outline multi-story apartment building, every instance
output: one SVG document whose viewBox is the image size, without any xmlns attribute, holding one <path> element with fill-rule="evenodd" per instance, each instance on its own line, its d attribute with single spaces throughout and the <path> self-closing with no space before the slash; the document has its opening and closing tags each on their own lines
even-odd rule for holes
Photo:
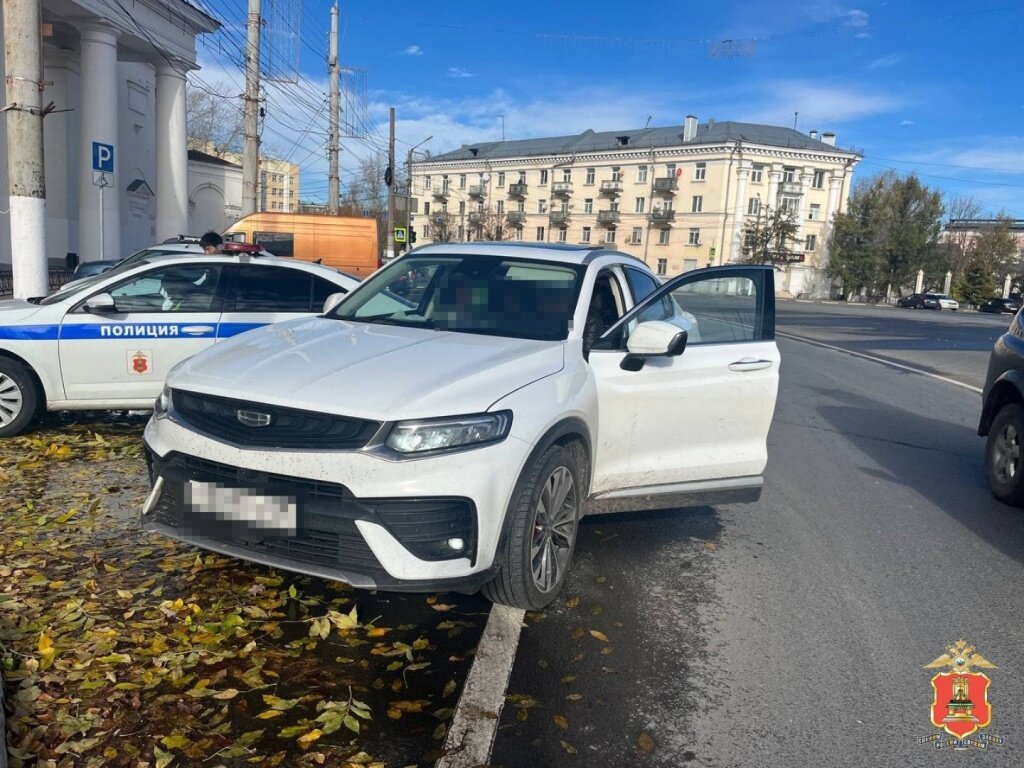
<svg viewBox="0 0 1024 768">
<path fill-rule="evenodd" d="M 263 211 L 297 212 L 299 203 L 299 169 L 296 164 L 283 160 L 261 156 L 257 186 L 258 208 Z"/>
<path fill-rule="evenodd" d="M 705 125 L 688 115 L 684 125 L 599 133 L 588 130 L 579 135 L 475 144 L 413 163 L 414 226 L 420 243 L 441 239 L 469 240 L 495 236 L 493 222 L 500 221 L 502 238 L 527 241 L 605 244 L 642 258 L 660 275 L 669 276 L 700 267 L 743 261 L 750 257 L 746 231 L 780 207 L 794 211 L 799 257 L 782 264 L 776 287 L 794 294 L 827 295 L 829 289 L 827 244 L 832 216 L 845 208 L 854 169 L 861 155 L 835 147 L 835 133 L 803 133 L 784 127 L 710 120 Z"/>
</svg>

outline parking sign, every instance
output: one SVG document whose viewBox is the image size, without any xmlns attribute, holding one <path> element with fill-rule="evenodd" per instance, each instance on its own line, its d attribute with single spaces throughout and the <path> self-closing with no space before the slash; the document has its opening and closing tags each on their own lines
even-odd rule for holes
<svg viewBox="0 0 1024 768">
<path fill-rule="evenodd" d="M 92 142 L 92 166 L 93 170 L 105 173 L 114 173 L 114 146 L 110 144 L 106 144 L 98 142 Z"/>
</svg>

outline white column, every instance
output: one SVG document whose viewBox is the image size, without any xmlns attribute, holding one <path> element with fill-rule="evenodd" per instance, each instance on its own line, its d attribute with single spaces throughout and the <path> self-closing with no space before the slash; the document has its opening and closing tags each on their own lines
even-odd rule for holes
<svg viewBox="0 0 1024 768">
<path fill-rule="evenodd" d="M 834 215 L 838 212 L 840 191 L 844 178 L 842 173 L 834 173 L 830 176 L 826 212 L 825 210 L 822 231 L 822 243 L 820 269 L 827 270 L 829 266 L 830 255 L 828 250 L 832 232 Z"/>
<path fill-rule="evenodd" d="M 797 213 L 797 222 L 796 239 L 803 239 L 804 222 L 806 219 L 806 215 L 808 192 L 812 178 L 812 173 L 805 170 L 800 175 L 800 195 Z"/>
<path fill-rule="evenodd" d="M 83 22 L 79 26 L 81 37 L 81 142 L 77 169 L 79 193 L 79 255 L 81 261 L 120 258 L 120 198 L 119 167 L 123 161 L 117 149 L 118 123 L 118 96 L 120 85 L 117 75 L 117 31 L 102 23 Z M 93 162 L 93 141 L 114 146 L 114 172 L 106 175 L 110 186 L 103 188 L 94 185 Z"/>
<path fill-rule="evenodd" d="M 751 170 L 751 161 L 743 160 L 739 165 L 737 172 L 737 184 L 734 208 L 734 219 L 731 245 L 729 257 L 729 262 L 738 262 L 742 260 L 743 231 L 746 210 L 745 206 L 747 185 Z"/>
<path fill-rule="evenodd" d="M 779 186 L 783 177 L 783 166 L 780 164 L 772 164 L 769 174 L 769 184 L 768 197 L 766 203 L 770 208 L 773 214 L 778 207 L 778 198 Z"/>
<path fill-rule="evenodd" d="M 156 68 L 156 236 L 159 241 L 182 234 L 198 234 L 188 232 L 188 209 L 186 108 L 185 65 L 164 61 Z"/>
</svg>

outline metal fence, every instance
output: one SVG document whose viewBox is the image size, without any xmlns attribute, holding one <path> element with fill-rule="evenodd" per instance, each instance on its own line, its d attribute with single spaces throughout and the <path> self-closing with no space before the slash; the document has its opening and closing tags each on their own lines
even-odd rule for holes
<svg viewBox="0 0 1024 768">
<path fill-rule="evenodd" d="M 50 269 L 48 284 L 50 293 L 55 291 L 72 279 L 74 273 L 70 270 L 64 269 Z M 13 294 L 13 274 L 9 271 L 0 271 L 0 298 L 10 298 Z"/>
</svg>

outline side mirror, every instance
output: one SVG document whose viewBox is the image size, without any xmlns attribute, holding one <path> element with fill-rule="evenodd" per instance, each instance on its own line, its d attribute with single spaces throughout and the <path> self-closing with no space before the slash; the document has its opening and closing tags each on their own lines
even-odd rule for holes
<svg viewBox="0 0 1024 768">
<path fill-rule="evenodd" d="M 343 292 L 337 292 L 339 293 L 334 293 L 328 296 L 323 305 L 323 314 L 327 314 L 342 302 L 346 298 L 347 294 Z"/>
<path fill-rule="evenodd" d="M 638 371 L 642 369 L 647 358 L 653 357 L 678 356 L 684 352 L 688 338 L 688 332 L 667 321 L 648 321 L 638 324 L 629 337 L 627 348 L 628 353 L 620 365 L 623 370 Z"/>
<path fill-rule="evenodd" d="M 95 295 L 89 298 L 83 305 L 83 309 L 87 312 L 95 314 L 108 314 L 117 312 L 115 300 L 110 294 L 103 292 Z"/>
</svg>

